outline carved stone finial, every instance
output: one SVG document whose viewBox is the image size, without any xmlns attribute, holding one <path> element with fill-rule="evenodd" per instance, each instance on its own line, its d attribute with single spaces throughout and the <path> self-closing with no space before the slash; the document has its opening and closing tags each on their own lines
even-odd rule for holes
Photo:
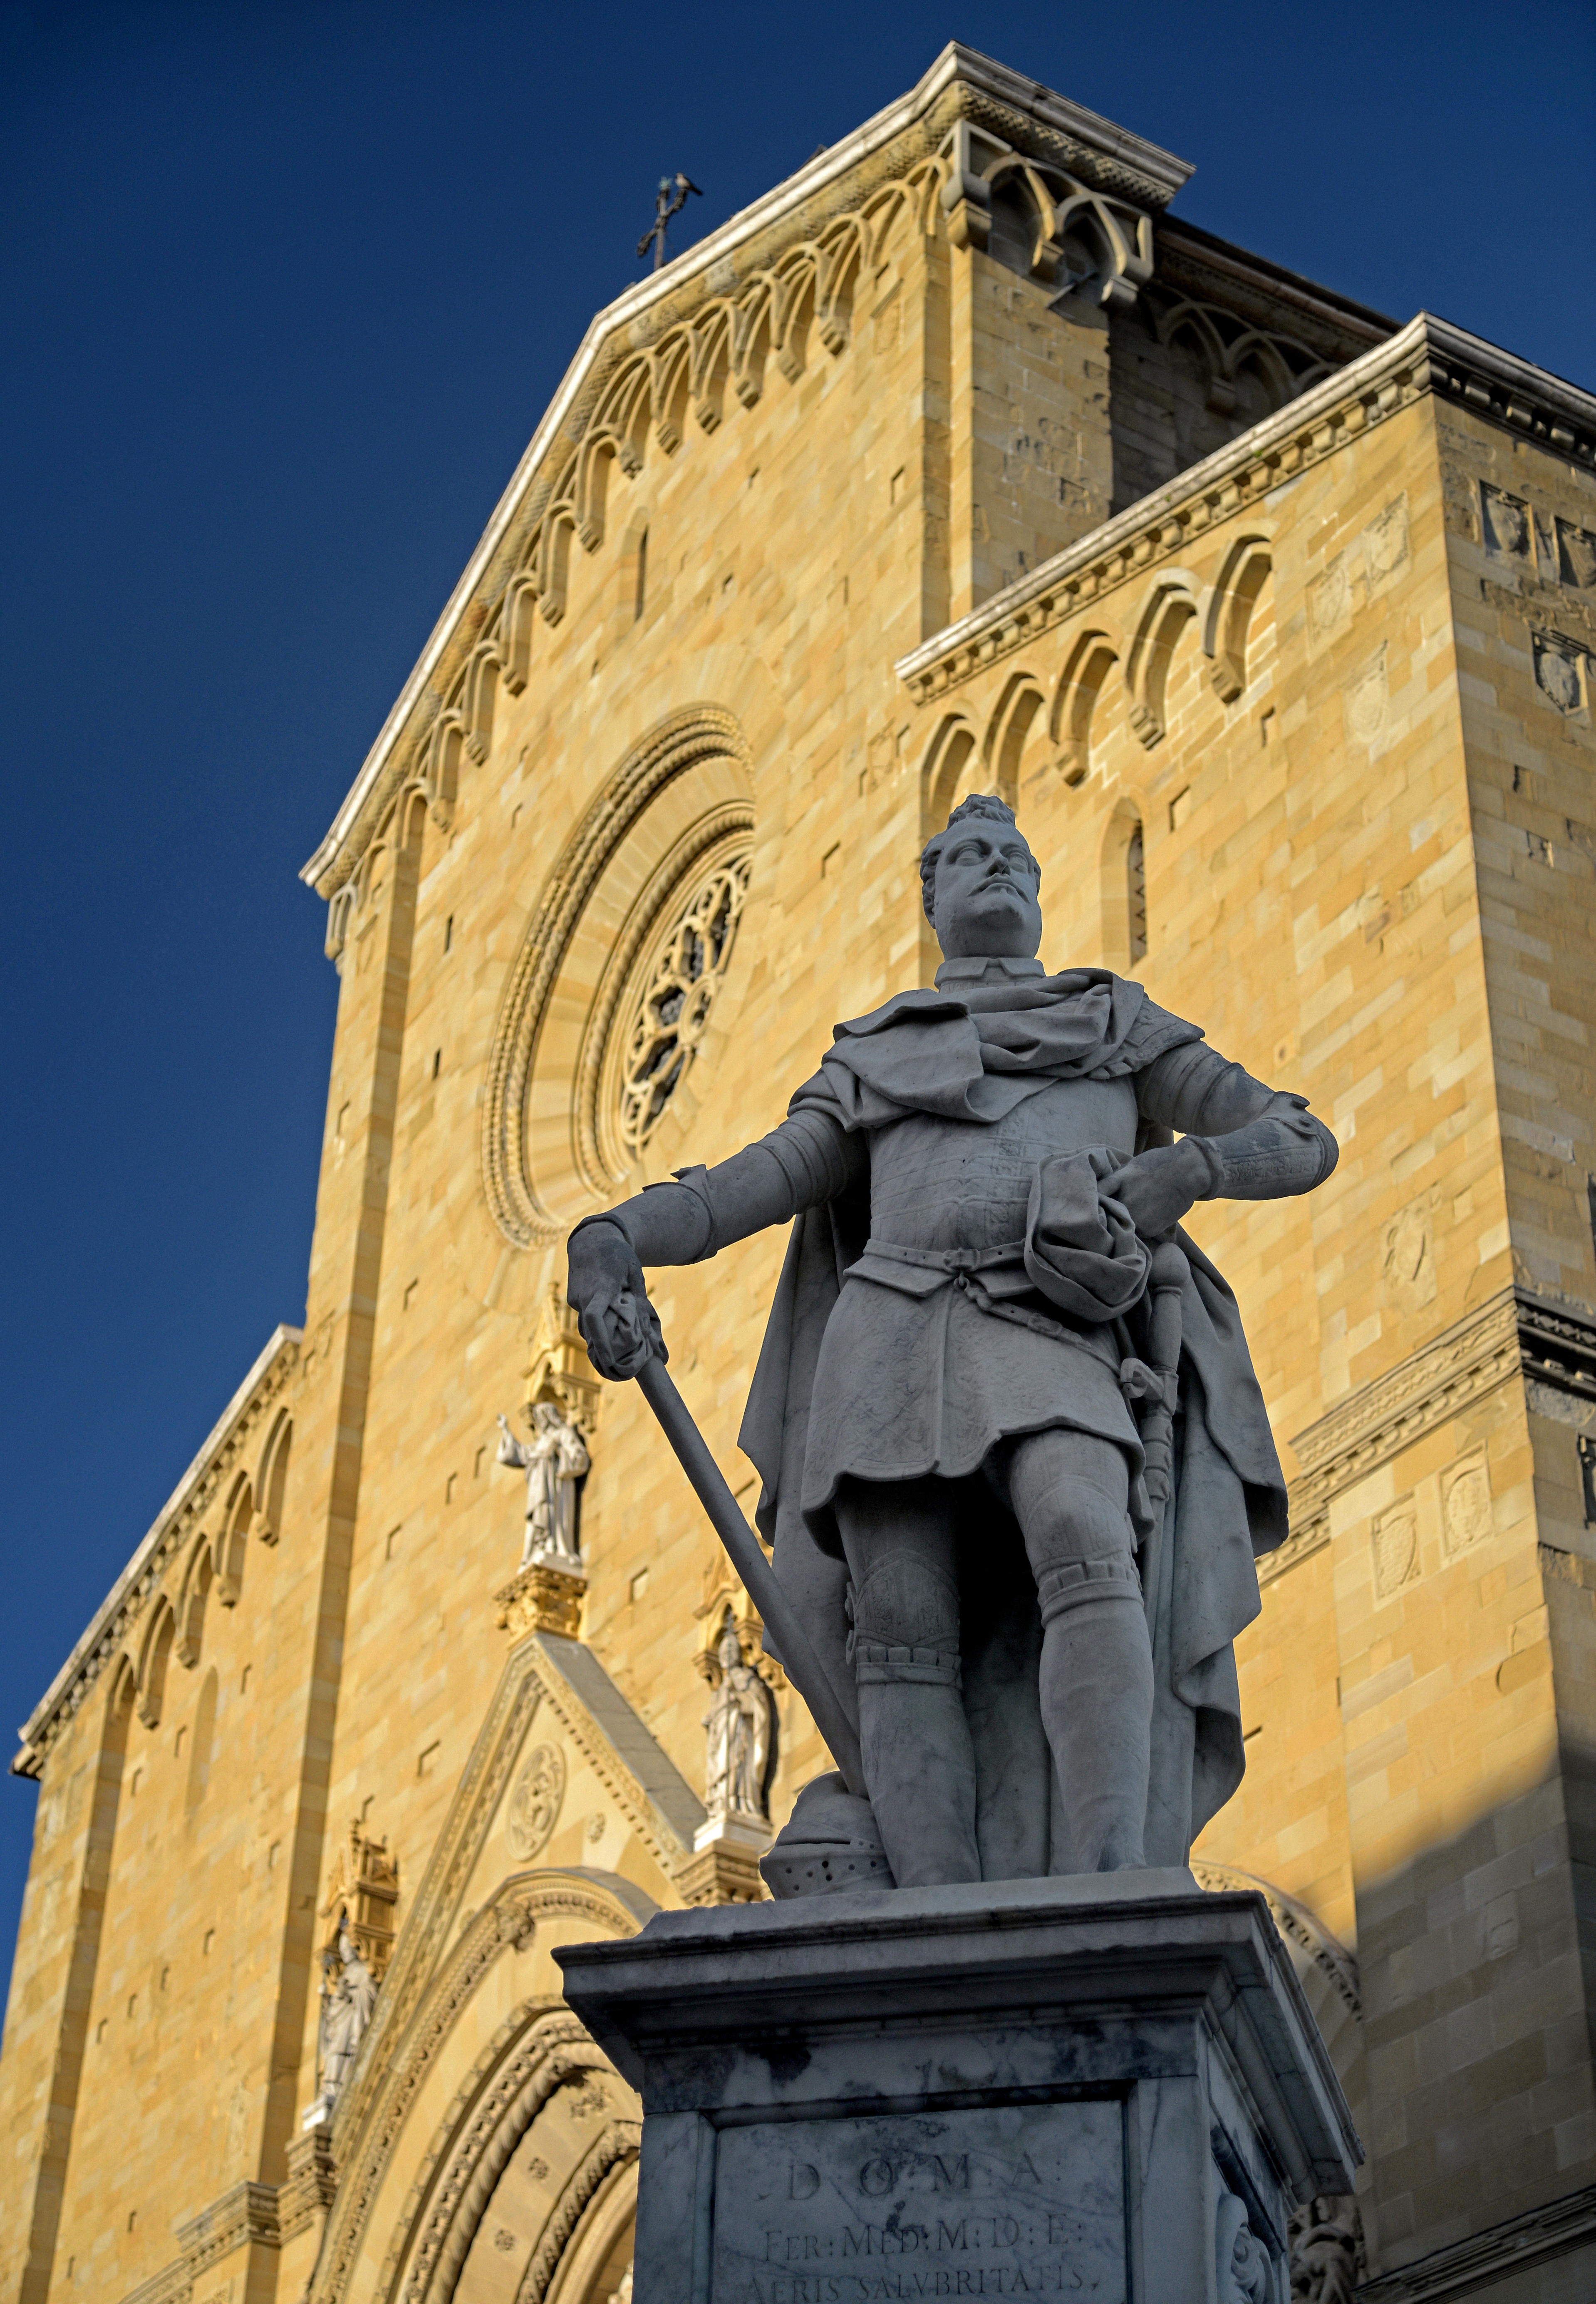
<svg viewBox="0 0 1596 2304">
<path fill-rule="evenodd" d="M 599 1423 L 603 1387 L 587 1351 L 574 1312 L 566 1301 L 563 1285 L 555 1282 L 548 1290 L 543 1317 L 532 1341 L 526 1374 L 527 1397 L 530 1402 L 553 1401 L 569 1421 L 577 1427 L 589 1444 Z"/>
<path fill-rule="evenodd" d="M 318 1917 L 333 1923 L 323 1941 L 323 1960 L 335 1956 L 341 1935 L 347 1931 L 376 1983 L 383 1981 L 395 1937 L 395 1910 L 399 1891 L 397 1861 L 385 1842 L 368 1836 L 359 1818 L 351 1819 L 347 1840 L 339 1849 Z"/>
</svg>

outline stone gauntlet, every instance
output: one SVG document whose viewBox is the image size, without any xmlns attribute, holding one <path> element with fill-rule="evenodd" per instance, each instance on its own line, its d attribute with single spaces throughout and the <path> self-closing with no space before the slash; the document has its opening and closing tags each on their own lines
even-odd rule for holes
<svg viewBox="0 0 1596 2304">
<path fill-rule="evenodd" d="M 1264 1112 L 1238 1129 L 1216 1136 L 1188 1135 L 1183 1141 L 1200 1152 L 1207 1166 L 1209 1181 L 1197 1198 L 1262 1199 L 1299 1195 L 1314 1188 L 1334 1171 L 1339 1150 L 1332 1133 L 1308 1110 L 1304 1097 L 1286 1092 L 1274 1092 Z"/>
<path fill-rule="evenodd" d="M 616 1382 L 635 1377 L 651 1356 L 668 1360 L 659 1321 L 646 1293 L 640 1265 L 626 1230 L 610 1216 L 585 1218 L 570 1237 L 567 1300 L 574 1310 L 589 1358 L 602 1376 Z"/>
</svg>

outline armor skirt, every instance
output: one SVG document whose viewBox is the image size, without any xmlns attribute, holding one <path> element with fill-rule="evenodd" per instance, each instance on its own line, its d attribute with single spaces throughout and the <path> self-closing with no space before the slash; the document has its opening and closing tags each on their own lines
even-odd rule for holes
<svg viewBox="0 0 1596 2304">
<path fill-rule="evenodd" d="M 1060 1335 L 1032 1329 L 984 1309 L 950 1275 L 925 1293 L 866 1276 L 855 1267 L 845 1280 L 822 1340 L 811 1402 L 802 1490 L 803 1514 L 826 1517 L 843 1476 L 884 1482 L 933 1474 L 958 1478 L 977 1470 L 998 1444 L 1008 1437 L 1055 1427 L 1077 1429 L 1122 1446 L 1137 1487 L 1144 1461 L 1136 1427 L 1119 1384 L 1119 1355 L 1110 1331 L 1085 1329 Z"/>
</svg>

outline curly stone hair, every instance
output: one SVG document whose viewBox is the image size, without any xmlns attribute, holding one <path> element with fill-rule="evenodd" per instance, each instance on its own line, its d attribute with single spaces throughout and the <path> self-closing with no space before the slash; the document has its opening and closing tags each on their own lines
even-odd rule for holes
<svg viewBox="0 0 1596 2304">
<path fill-rule="evenodd" d="M 984 817 L 1018 829 L 1014 810 L 996 794 L 977 793 L 969 795 L 953 809 L 942 832 L 933 836 L 925 845 L 920 858 L 923 904 L 927 918 L 934 928 L 934 890 L 936 871 L 942 848 L 954 827 L 968 817 Z M 1040 866 L 1032 856 L 1038 885 L 1041 878 Z"/>
</svg>

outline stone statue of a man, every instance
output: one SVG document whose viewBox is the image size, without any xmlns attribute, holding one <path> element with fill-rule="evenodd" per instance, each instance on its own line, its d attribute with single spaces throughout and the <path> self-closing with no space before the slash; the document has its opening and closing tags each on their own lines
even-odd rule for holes
<svg viewBox="0 0 1596 2304">
<path fill-rule="evenodd" d="M 319 2103 L 330 2111 L 342 2088 L 373 2012 L 377 1985 L 345 1925 L 340 1925 L 335 1960 L 331 1952 L 325 1954 L 318 2032 Z"/>
<path fill-rule="evenodd" d="M 732 1816 L 762 1822 L 766 1817 L 765 1788 L 772 1749 L 773 1698 L 756 1669 L 744 1662 L 735 1626 L 728 1622 L 717 1649 L 720 1679 L 703 1724 L 706 1732 L 706 1809 L 711 1817 Z"/>
<path fill-rule="evenodd" d="M 536 1560 L 577 1571 L 581 1568 L 578 1521 L 578 1483 L 590 1468 L 590 1456 L 580 1434 L 553 1402 L 538 1402 L 527 1411 L 533 1433 L 529 1442 L 519 1442 L 502 1416 L 498 1417 L 501 1434 L 495 1461 L 526 1471 L 527 1480 L 525 1537 L 520 1567 L 524 1570 Z"/>
<path fill-rule="evenodd" d="M 1232 1641 L 1260 1606 L 1254 1559 L 1286 1536 L 1285 1486 L 1230 1291 L 1178 1224 L 1196 1199 L 1303 1193 L 1330 1173 L 1337 1146 L 1299 1097 L 1273 1091 L 1204 1045 L 1200 1029 L 1155 1006 L 1140 985 L 1092 967 L 1048 975 L 1040 963 L 1039 867 L 1004 802 L 977 795 L 958 807 L 921 857 L 924 902 L 944 955 L 933 988 L 906 992 L 837 1030 L 818 1072 L 796 1091 L 782 1126 L 711 1172 L 698 1167 L 578 1226 L 570 1240 L 569 1293 L 592 1359 L 605 1376 L 631 1376 L 660 1339 L 640 1266 L 699 1260 L 771 1224 L 797 1218 L 740 1437 L 764 1478 L 758 1515 L 781 1581 L 832 1678 L 857 1678 L 864 1774 L 875 1826 L 899 1885 L 1185 1863 L 1194 1835 L 1237 1787 L 1244 1761 Z M 1178 1387 L 1168 1502 L 1150 1503 L 1140 1409 L 1177 1396 L 1150 1366 L 1149 1242 L 1178 1242 Z"/>
</svg>

